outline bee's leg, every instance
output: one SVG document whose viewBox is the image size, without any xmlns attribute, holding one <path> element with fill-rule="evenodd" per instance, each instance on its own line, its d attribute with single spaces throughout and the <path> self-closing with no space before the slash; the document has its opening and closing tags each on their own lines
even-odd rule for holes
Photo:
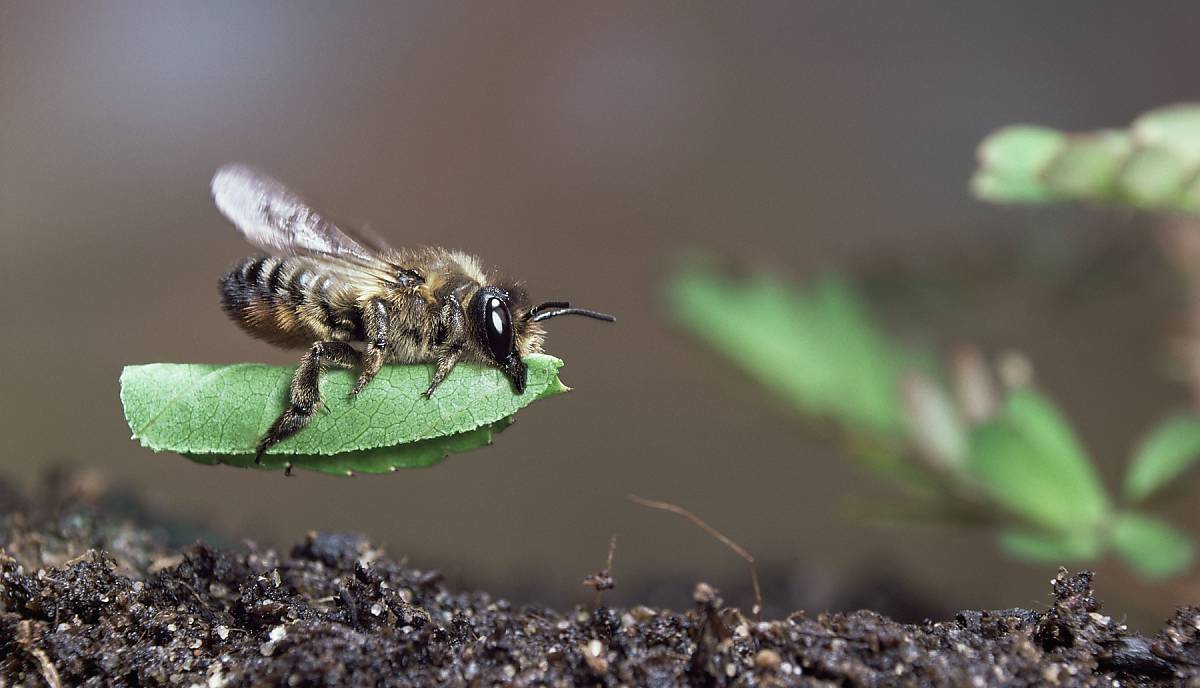
<svg viewBox="0 0 1200 688">
<path fill-rule="evenodd" d="M 261 463 L 262 456 L 270 447 L 303 429 L 309 422 L 320 401 L 319 382 L 320 373 L 328 366 L 355 367 L 361 363 L 362 354 L 346 342 L 327 341 L 314 343 L 309 351 L 303 356 L 290 384 L 289 394 L 290 406 L 278 417 L 257 445 L 255 463 Z"/>
<path fill-rule="evenodd" d="M 359 376 L 350 396 L 355 398 L 376 376 L 384 363 L 389 325 L 389 316 L 385 303 L 380 299 L 372 299 L 363 310 L 362 316 L 366 345 L 361 357 L 361 367 Z"/>
<path fill-rule="evenodd" d="M 441 324 L 445 336 L 436 349 L 436 368 L 431 383 L 423 395 L 430 399 L 435 390 L 453 369 L 462 353 L 468 336 L 462 308 L 457 298 L 451 294 L 443 298 L 440 316 Z"/>
</svg>

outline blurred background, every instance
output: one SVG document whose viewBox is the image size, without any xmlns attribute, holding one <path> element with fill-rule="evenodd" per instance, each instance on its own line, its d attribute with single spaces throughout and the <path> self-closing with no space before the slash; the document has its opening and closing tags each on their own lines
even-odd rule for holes
<svg viewBox="0 0 1200 688">
<path fill-rule="evenodd" d="M 68 3 L 0 2 L 0 371 L 1 471 L 28 483 L 57 461 L 90 467 L 171 515 L 208 523 L 232 541 L 248 537 L 285 548 L 312 529 L 361 531 L 416 566 L 442 569 L 453 584 L 555 605 L 591 600 L 580 580 L 604 564 L 610 536 L 618 535 L 612 602 L 688 606 L 693 582 L 707 580 L 738 605 L 751 604 L 745 564 L 681 518 L 632 505 L 626 493 L 676 502 L 698 513 L 757 556 L 772 610 L 872 607 L 912 620 L 973 608 L 1042 605 L 1054 569 L 1008 560 L 986 530 L 868 522 L 849 503 L 868 499 L 879 484 L 846 459 L 821 426 L 780 409 L 749 380 L 672 324 L 661 294 L 682 256 L 704 253 L 799 280 L 836 268 L 874 283 L 877 309 L 895 331 L 940 348 L 962 341 L 1025 351 L 1113 486 L 1132 446 L 1164 412 L 1188 405 L 1188 389 L 1172 377 L 1166 340 L 1181 312 L 1144 217 L 1114 212 L 1006 210 L 978 202 L 966 191 L 976 145 L 990 130 L 1017 120 L 1075 129 L 1124 125 L 1149 107 L 1200 97 L 1194 71 L 1200 9 L 1190 2 L 665 3 Z M 218 164 L 251 162 L 286 181 L 333 217 L 372 228 L 395 245 L 440 244 L 472 252 L 526 282 L 535 298 L 566 299 L 619 315 L 616 327 L 570 318 L 551 323 L 548 349 L 568 362 L 561 375 L 575 392 L 531 407 L 490 448 L 450 458 L 433 469 L 345 479 L 306 473 L 293 477 L 198 464 L 139 448 L 122 419 L 116 379 L 124 364 L 161 361 L 294 363 L 298 355 L 251 340 L 218 307 L 216 279 L 251 250 L 211 205 L 207 182 Z M 1196 586 L 1147 584 L 1106 559 L 1097 582 L 1108 613 L 1150 629 L 1195 595 Z M 1163 511 L 1186 532 L 1200 531 L 1200 511 L 1186 498 Z M 906 294 L 953 293 L 955 304 Z"/>
</svg>

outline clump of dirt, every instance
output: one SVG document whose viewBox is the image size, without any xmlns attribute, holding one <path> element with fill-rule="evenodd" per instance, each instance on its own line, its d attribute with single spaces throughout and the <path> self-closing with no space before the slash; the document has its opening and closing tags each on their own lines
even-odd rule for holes
<svg viewBox="0 0 1200 688">
<path fill-rule="evenodd" d="M 1053 581 L 1054 605 L 1044 610 L 963 611 L 949 620 L 909 626 L 868 611 L 757 620 L 723 604 L 720 593 L 704 584 L 694 586 L 695 607 L 682 612 L 644 607 L 617 609 L 597 605 L 558 611 L 534 606 L 518 609 L 483 592 L 450 592 L 436 572 L 415 570 L 386 556 L 361 535 L 313 533 L 285 555 L 249 544 L 233 551 L 200 543 L 174 548 L 164 533 L 114 513 L 95 492 L 61 480 L 56 488 L 29 500 L 0 485 L 0 680 L 0 685 L 356 686 L 597 685 L 618 686 L 962 685 L 1174 685 L 1200 682 L 1200 608 L 1182 608 L 1154 638 L 1137 636 L 1099 610 L 1090 574 L 1061 571 Z"/>
</svg>

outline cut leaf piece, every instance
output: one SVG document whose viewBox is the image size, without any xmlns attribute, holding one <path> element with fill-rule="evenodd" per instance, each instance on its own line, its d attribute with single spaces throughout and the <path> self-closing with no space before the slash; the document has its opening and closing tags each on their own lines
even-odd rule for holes
<svg viewBox="0 0 1200 688">
<path fill-rule="evenodd" d="M 449 453 L 460 453 L 491 444 L 493 435 L 503 430 L 513 422 L 508 418 L 486 426 L 458 434 L 389 447 L 332 455 L 291 455 L 269 454 L 264 456 L 261 464 L 256 464 L 252 454 L 225 455 L 215 454 L 183 454 L 189 459 L 207 465 L 221 464 L 244 468 L 258 468 L 270 470 L 280 470 L 290 465 L 295 468 L 337 475 L 351 475 L 359 473 L 383 473 L 405 468 L 418 468 L 427 467 L 440 463 Z"/>
<path fill-rule="evenodd" d="M 1186 536 L 1164 521 L 1136 513 L 1126 513 L 1118 516 L 1113 525 L 1111 536 L 1113 544 L 1131 566 L 1141 574 L 1149 578 L 1165 578 L 1181 572 L 1191 564 L 1195 555 L 1194 545 Z"/>
<path fill-rule="evenodd" d="M 1162 423 L 1144 440 L 1135 453 L 1125 478 L 1124 491 L 1126 498 L 1132 501 L 1142 500 L 1178 476 L 1200 459 L 1200 419 L 1192 415 L 1183 415 L 1168 419 Z"/>
<path fill-rule="evenodd" d="M 329 455 L 384 448 L 468 432 L 502 420 L 533 401 L 568 390 L 556 376 L 561 360 L 541 354 L 526 357 L 529 380 L 524 394 L 515 394 L 511 383 L 497 368 L 460 363 L 429 400 L 421 396 L 431 377 L 429 365 L 387 365 L 356 399 L 348 398 L 356 377 L 350 370 L 331 370 L 322 376 L 321 387 L 324 408 L 306 429 L 271 448 L 267 455 Z M 187 364 L 153 364 L 126 367 L 121 376 L 121 398 L 133 437 L 152 450 L 192 454 L 251 455 L 258 441 L 283 409 L 293 368 L 252 364 L 226 366 Z"/>
<path fill-rule="evenodd" d="M 1057 532 L 1011 529 L 1003 531 L 999 534 L 999 541 L 1003 550 L 1012 556 L 1033 563 L 1059 565 L 1093 560 L 1100 556 L 1103 549 L 1102 539 L 1096 531 L 1086 531 L 1061 533 Z"/>
<path fill-rule="evenodd" d="M 1021 390 L 1010 393 L 1000 414 L 975 429 L 971 438 L 971 469 L 996 500 L 1018 515 L 1047 530 L 1062 532 L 1077 532 L 1098 526 L 1108 516 L 1108 499 L 1090 463 L 1068 426 L 1051 403 L 1034 390 Z"/>
</svg>

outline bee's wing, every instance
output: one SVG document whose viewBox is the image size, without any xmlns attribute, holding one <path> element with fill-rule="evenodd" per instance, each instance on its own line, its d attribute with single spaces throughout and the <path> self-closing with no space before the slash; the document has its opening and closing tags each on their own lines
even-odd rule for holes
<svg viewBox="0 0 1200 688">
<path fill-rule="evenodd" d="M 221 166 L 213 177 L 211 185 L 212 194 L 218 208 L 239 230 L 251 244 L 269 253 L 282 256 L 299 255 L 340 260 L 367 268 L 386 269 L 387 263 L 375 252 L 365 247 L 309 206 L 303 199 L 273 178 L 251 167 L 239 163 Z"/>
</svg>

